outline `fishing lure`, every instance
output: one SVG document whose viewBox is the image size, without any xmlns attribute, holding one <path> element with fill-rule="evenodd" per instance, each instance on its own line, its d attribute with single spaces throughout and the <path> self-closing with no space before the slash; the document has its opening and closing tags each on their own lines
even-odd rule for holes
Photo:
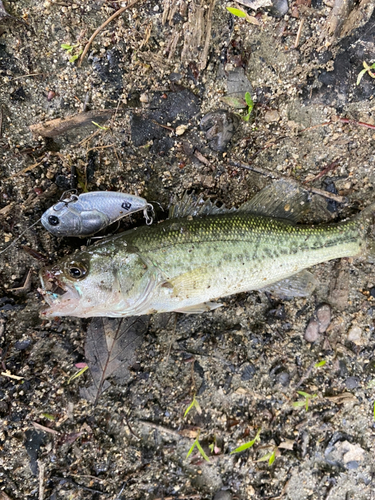
<svg viewBox="0 0 375 500">
<path fill-rule="evenodd" d="M 64 237 L 72 236 L 85 237 L 92 236 L 123 217 L 142 210 L 146 220 L 146 224 L 149 225 L 153 222 L 154 210 L 152 205 L 143 198 L 136 196 L 124 193 L 105 191 L 90 192 L 77 195 L 76 190 L 72 190 L 64 193 L 58 203 L 51 207 L 42 215 L 41 220 L 42 226 L 55 236 Z"/>
</svg>

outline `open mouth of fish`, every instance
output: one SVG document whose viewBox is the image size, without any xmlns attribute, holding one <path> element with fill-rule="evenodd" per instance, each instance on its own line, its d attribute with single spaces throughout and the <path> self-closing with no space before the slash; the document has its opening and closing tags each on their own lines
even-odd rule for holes
<svg viewBox="0 0 375 500">
<path fill-rule="evenodd" d="M 46 304 L 42 309 L 40 313 L 42 317 L 50 317 L 55 315 L 59 315 L 63 312 L 66 313 L 76 308 L 79 297 L 79 293 L 75 288 L 70 286 L 63 282 L 59 278 L 60 271 L 56 271 L 52 268 L 45 268 L 40 271 L 39 275 L 41 283 L 41 288 L 37 288 L 39 292 L 45 300 Z"/>
</svg>

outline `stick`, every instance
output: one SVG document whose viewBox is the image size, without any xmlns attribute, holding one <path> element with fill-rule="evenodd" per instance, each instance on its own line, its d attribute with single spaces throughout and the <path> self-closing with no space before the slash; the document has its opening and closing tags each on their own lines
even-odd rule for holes
<svg viewBox="0 0 375 500">
<path fill-rule="evenodd" d="M 299 26 L 297 34 L 295 43 L 294 48 L 297 48 L 299 44 L 300 39 L 304 22 L 305 21 L 304 18 L 302 18 Z"/>
<path fill-rule="evenodd" d="M 126 7 L 122 7 L 118 10 L 103 23 L 100 27 L 96 29 L 86 45 L 80 58 L 78 62 L 78 66 L 80 67 L 93 41 L 99 32 L 109 24 L 110 22 L 137 3 L 140 0 L 133 0 L 133 1 L 129 3 Z"/>
<path fill-rule="evenodd" d="M 116 110 L 114 109 L 108 109 L 106 110 L 97 110 L 85 112 L 70 116 L 64 119 L 59 118 L 42 123 L 34 124 L 29 127 L 32 133 L 37 136 L 47 137 L 52 138 L 76 128 L 88 125 L 92 125 L 92 121 L 104 121 L 110 118 Z"/>
<path fill-rule="evenodd" d="M 44 482 L 45 464 L 40 460 L 38 460 L 39 472 L 39 500 L 44 500 Z"/>
<path fill-rule="evenodd" d="M 337 116 L 336 115 L 335 119 L 343 123 L 356 125 L 361 126 L 372 129 L 375 129 L 375 125 L 370 124 L 363 122 L 358 121 L 351 119 L 345 118 L 341 118 Z"/>
</svg>

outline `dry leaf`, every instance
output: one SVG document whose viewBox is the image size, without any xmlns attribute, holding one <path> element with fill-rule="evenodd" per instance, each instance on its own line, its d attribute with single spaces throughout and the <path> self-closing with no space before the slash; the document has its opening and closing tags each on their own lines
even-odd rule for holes
<svg viewBox="0 0 375 500">
<path fill-rule="evenodd" d="M 289 439 L 285 439 L 283 442 L 282 441 L 278 447 L 280 450 L 280 448 L 282 449 L 293 450 L 294 441 Z"/>
<path fill-rule="evenodd" d="M 149 316 L 140 316 L 142 317 L 119 318 L 94 318 L 90 323 L 87 332 L 87 336 L 85 350 L 86 359 L 93 379 L 93 386 L 81 389 L 81 396 L 91 401 L 96 402 L 101 393 L 111 385 L 106 379 L 110 377 L 115 377 L 119 383 L 126 383 L 130 377 L 129 367 L 135 362 L 135 358 L 134 354 L 136 349 L 140 345 L 147 330 L 149 321 Z"/>
</svg>

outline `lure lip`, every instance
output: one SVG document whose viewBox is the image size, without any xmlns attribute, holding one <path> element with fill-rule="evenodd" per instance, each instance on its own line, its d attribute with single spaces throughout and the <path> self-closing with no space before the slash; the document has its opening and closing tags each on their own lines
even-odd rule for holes
<svg viewBox="0 0 375 500">
<path fill-rule="evenodd" d="M 60 279 L 59 276 L 62 272 L 53 267 L 45 267 L 40 270 L 39 275 L 41 286 L 38 290 L 47 304 L 40 310 L 40 315 L 45 318 L 70 314 L 76 309 L 79 297 L 79 293 L 76 289 Z"/>
</svg>

